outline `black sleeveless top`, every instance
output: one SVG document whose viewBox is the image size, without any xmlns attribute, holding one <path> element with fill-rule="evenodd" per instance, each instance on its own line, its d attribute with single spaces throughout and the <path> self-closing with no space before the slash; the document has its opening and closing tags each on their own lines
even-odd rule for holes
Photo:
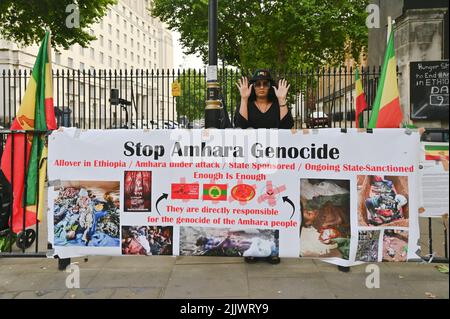
<svg viewBox="0 0 450 319">
<path fill-rule="evenodd" d="M 280 107 L 278 101 L 279 100 L 275 100 L 267 111 L 263 114 L 257 107 L 254 101 L 249 102 L 248 109 L 248 121 L 239 113 L 240 105 L 238 105 L 235 115 L 234 122 L 236 128 L 244 128 L 242 129 L 251 128 L 257 129 L 260 128 L 264 128 L 268 129 L 272 128 L 285 129 L 289 129 L 293 128 L 294 124 L 293 118 L 290 109 L 283 119 L 280 120 Z"/>
</svg>

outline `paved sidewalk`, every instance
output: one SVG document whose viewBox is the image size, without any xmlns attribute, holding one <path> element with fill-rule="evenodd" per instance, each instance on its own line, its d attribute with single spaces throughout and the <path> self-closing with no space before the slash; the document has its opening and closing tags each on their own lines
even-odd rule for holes
<svg viewBox="0 0 450 319">
<path fill-rule="evenodd" d="M 336 266 L 316 260 L 285 259 L 278 265 L 272 265 L 267 263 L 247 264 L 240 258 L 198 257 L 159 257 L 89 257 L 87 262 L 82 258 L 71 259 L 80 267 L 80 289 L 66 289 L 67 272 L 57 270 L 57 260 L 47 259 L 0 258 L 0 299 L 25 298 L 90 298 L 222 298 L 226 299 L 237 298 L 289 299 L 308 298 L 333 299 L 338 298 L 424 298 L 449 298 L 449 276 L 438 272 L 433 264 L 407 263 L 380 263 L 380 289 L 369 289 L 364 285 L 369 274 L 365 272 L 367 265 L 352 267 L 349 273 L 339 272 Z"/>
</svg>

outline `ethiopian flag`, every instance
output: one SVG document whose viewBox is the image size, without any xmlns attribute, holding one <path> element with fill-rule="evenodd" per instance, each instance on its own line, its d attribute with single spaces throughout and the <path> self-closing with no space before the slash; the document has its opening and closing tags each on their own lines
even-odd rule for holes
<svg viewBox="0 0 450 319">
<path fill-rule="evenodd" d="M 356 127 L 359 128 L 364 128 L 363 113 L 364 110 L 367 109 L 367 105 L 363 88 L 361 77 L 360 77 L 358 68 L 356 68 L 355 75 L 355 85 L 356 97 L 355 101 L 356 119 Z"/>
<path fill-rule="evenodd" d="M 216 200 L 225 201 L 227 198 L 227 185 L 225 184 L 204 184 L 203 189 L 203 200 Z"/>
<path fill-rule="evenodd" d="M 447 145 L 425 145 L 425 159 L 428 160 L 434 160 L 439 161 L 443 159 L 449 160 L 449 146 Z"/>
<path fill-rule="evenodd" d="M 398 128 L 402 121 L 403 116 L 400 104 L 397 77 L 397 64 L 395 55 L 394 40 L 394 32 L 393 29 L 390 33 L 383 65 L 377 92 L 373 106 L 371 115 L 368 126 L 370 128 Z"/>
<path fill-rule="evenodd" d="M 44 186 L 46 171 L 47 146 L 45 144 L 45 133 L 33 133 L 33 130 L 44 131 L 57 129 L 53 103 L 51 55 L 51 36 L 47 31 L 40 47 L 37 57 L 24 97 L 10 129 L 13 131 L 18 130 L 25 130 L 29 133 L 15 133 L 8 136 L 1 161 L 1 169 L 6 178 L 12 185 L 13 199 L 12 214 L 10 225 L 15 233 L 35 224 L 38 220 L 42 220 L 42 216 L 44 204 Z"/>
</svg>

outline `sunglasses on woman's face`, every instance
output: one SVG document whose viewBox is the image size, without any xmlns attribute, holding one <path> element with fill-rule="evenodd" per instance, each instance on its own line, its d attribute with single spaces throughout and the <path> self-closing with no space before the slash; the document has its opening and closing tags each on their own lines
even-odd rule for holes
<svg viewBox="0 0 450 319">
<path fill-rule="evenodd" d="M 264 88 L 268 88 L 270 87 L 270 83 L 269 81 L 265 81 L 259 80 L 261 81 L 256 81 L 254 85 L 256 89 L 257 88 L 261 88 L 260 87 Z"/>
</svg>

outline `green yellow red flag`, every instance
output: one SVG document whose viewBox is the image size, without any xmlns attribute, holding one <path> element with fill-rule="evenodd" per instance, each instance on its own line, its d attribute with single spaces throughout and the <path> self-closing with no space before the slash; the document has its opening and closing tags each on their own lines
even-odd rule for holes
<svg viewBox="0 0 450 319">
<path fill-rule="evenodd" d="M 13 133 L 8 136 L 1 161 L 1 169 L 6 178 L 12 185 L 13 198 L 12 209 L 12 215 L 10 222 L 13 232 L 17 232 L 35 224 L 38 220 L 42 220 L 44 202 L 43 198 L 46 169 L 46 160 L 47 148 L 45 144 L 45 131 L 57 129 L 53 102 L 51 51 L 51 34 L 47 31 L 42 42 L 21 104 L 14 120 L 10 128 L 13 131 L 24 130 L 28 133 Z"/>
<path fill-rule="evenodd" d="M 385 56 L 377 92 L 373 106 L 371 115 L 368 126 L 370 128 L 399 128 L 403 118 L 403 114 L 400 104 L 399 93 L 397 79 L 397 63 L 395 54 L 394 39 L 394 27 L 390 33 Z"/>
</svg>

